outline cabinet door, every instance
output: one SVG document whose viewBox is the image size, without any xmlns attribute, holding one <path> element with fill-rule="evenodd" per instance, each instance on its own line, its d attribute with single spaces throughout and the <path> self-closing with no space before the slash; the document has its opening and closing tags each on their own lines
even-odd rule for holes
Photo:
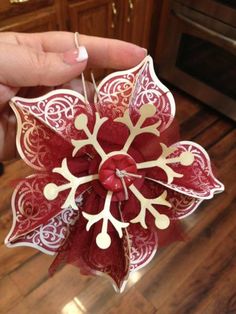
<svg viewBox="0 0 236 314">
<path fill-rule="evenodd" d="M 46 9 L 48 10 L 37 12 L 37 15 L 33 14 L 27 14 L 20 16 L 17 18 L 9 19 L 2 22 L 0 22 L 0 31 L 5 31 L 26 32 L 40 32 L 56 30 L 58 29 L 57 21 L 57 17 L 55 11 L 51 9 Z"/>
<path fill-rule="evenodd" d="M 149 44 L 153 11 L 154 9 L 154 0 L 123 0 L 124 13 L 123 24 L 123 39 L 144 47 L 149 49 Z"/>
<path fill-rule="evenodd" d="M 70 30 L 74 32 L 77 31 L 83 34 L 102 37 L 106 37 L 110 38 L 115 37 L 116 32 L 118 32 L 117 28 L 118 26 L 118 12 L 115 1 L 107 0 L 88 0 L 86 1 L 79 1 L 70 3 L 68 8 L 69 14 L 68 18 Z M 92 69 L 97 80 L 104 76 L 106 72 L 104 70 Z M 87 70 L 86 76 L 88 77 L 89 74 Z"/>
<path fill-rule="evenodd" d="M 4 19 L 8 19 L 13 17 L 17 17 L 22 14 L 31 12 L 35 12 L 39 9 L 44 8 L 48 6 L 53 5 L 54 1 L 55 0 L 30 0 L 22 2 L 15 3 L 11 3 L 11 0 L 0 0 L 0 21 Z"/>
<path fill-rule="evenodd" d="M 108 0 L 89 0 L 85 1 L 78 1 L 74 3 L 69 4 L 69 23 L 71 31 L 77 31 L 84 34 L 105 37 L 113 37 L 115 33 L 116 29 L 116 16 L 117 14 L 115 2 Z"/>
</svg>

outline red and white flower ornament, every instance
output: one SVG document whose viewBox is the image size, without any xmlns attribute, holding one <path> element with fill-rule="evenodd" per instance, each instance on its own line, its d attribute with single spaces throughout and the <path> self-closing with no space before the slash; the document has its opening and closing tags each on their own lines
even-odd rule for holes
<svg viewBox="0 0 236 314">
<path fill-rule="evenodd" d="M 117 72 L 107 76 L 99 85 L 93 103 L 89 104 L 81 94 L 71 90 L 55 90 L 42 97 L 33 99 L 13 98 L 11 104 L 18 121 L 17 146 L 20 156 L 38 173 L 22 180 L 15 189 L 12 199 L 13 226 L 5 241 L 7 246 L 31 246 L 47 254 L 58 253 L 50 269 L 52 273 L 61 264 L 70 263 L 79 267 L 83 274 L 105 274 L 112 278 L 115 288 L 122 291 L 130 273 L 146 265 L 153 257 L 159 245 L 164 245 L 181 237 L 178 221 L 192 213 L 204 199 L 212 198 L 214 194 L 223 191 L 224 187 L 213 175 L 209 158 L 205 150 L 197 144 L 189 141 L 176 141 L 176 130 L 171 131 L 175 110 L 175 104 L 171 93 L 157 78 L 154 72 L 152 59 L 148 56 L 136 67 L 126 71 Z"/>
</svg>

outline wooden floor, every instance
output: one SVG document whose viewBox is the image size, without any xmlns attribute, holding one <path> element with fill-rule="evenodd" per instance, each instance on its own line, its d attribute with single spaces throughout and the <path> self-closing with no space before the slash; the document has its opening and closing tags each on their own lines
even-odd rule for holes
<svg viewBox="0 0 236 314">
<path fill-rule="evenodd" d="M 181 127 L 182 139 L 191 139 L 199 143 L 207 149 L 218 170 L 218 177 L 225 185 L 226 191 L 209 201 L 205 201 L 193 215 L 185 219 L 184 223 L 188 232 L 189 238 L 186 242 L 181 242 L 160 250 L 154 260 L 144 269 L 133 274 L 124 293 L 120 295 L 115 293 L 108 282 L 103 278 L 86 277 L 79 274 L 79 270 L 67 265 L 52 278 L 48 278 L 47 269 L 53 258 L 29 248 L 21 248 L 9 249 L 4 246 L 3 241 L 11 225 L 10 197 L 12 192 L 9 183 L 12 179 L 23 177 L 31 172 L 22 161 L 13 162 L 6 165 L 5 174 L 0 179 L 1 202 L 0 207 L 0 313 L 13 314 L 37 313 L 42 314 L 54 314 L 107 313 L 114 314 L 122 313 L 137 314 L 142 313 L 181 314 L 190 313 L 211 314 L 236 313 L 236 202 L 235 198 L 236 190 L 236 129 L 234 123 L 197 102 L 178 92 L 174 92 L 177 105 L 177 114 Z"/>
</svg>

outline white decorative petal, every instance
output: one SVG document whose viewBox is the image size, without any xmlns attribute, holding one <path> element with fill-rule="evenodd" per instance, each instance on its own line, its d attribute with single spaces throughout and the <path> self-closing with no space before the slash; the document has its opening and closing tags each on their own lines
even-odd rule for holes
<svg viewBox="0 0 236 314">
<path fill-rule="evenodd" d="M 114 119 L 122 116 L 126 109 L 130 109 L 131 113 L 137 110 L 138 111 L 141 106 L 145 104 L 153 104 L 156 108 L 156 114 L 153 118 L 155 122 L 160 121 L 159 131 L 162 131 L 170 125 L 175 115 L 175 104 L 174 99 L 167 87 L 163 85 L 157 77 L 154 70 L 152 58 L 148 55 L 140 64 L 133 68 L 128 70 L 116 72 L 109 75 L 103 80 L 101 82 L 98 87 L 99 99 L 95 94 L 95 102 L 102 116 L 107 116 Z"/>
<path fill-rule="evenodd" d="M 185 165 L 180 162 L 172 163 L 171 165 L 171 169 L 176 172 L 182 174 L 182 176 L 174 178 L 173 182 L 169 183 L 163 179 L 158 179 L 157 177 L 158 171 L 152 171 L 152 175 L 148 175 L 148 179 L 156 182 L 171 189 L 186 195 L 201 199 L 209 199 L 213 197 L 217 193 L 224 191 L 224 185 L 218 180 L 217 180 L 212 171 L 211 162 L 209 156 L 203 147 L 196 143 L 189 141 L 182 141 L 170 146 L 176 149 L 169 156 L 170 160 L 178 159 L 180 155 L 186 154 L 190 154 L 194 157 L 194 161 L 189 165 Z"/>
</svg>

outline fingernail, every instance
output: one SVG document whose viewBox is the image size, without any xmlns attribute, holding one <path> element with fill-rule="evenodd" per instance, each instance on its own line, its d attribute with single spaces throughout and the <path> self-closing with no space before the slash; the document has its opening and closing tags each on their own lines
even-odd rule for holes
<svg viewBox="0 0 236 314">
<path fill-rule="evenodd" d="M 84 46 L 80 46 L 79 49 L 75 49 L 65 52 L 63 57 L 63 61 L 68 64 L 71 65 L 78 63 L 80 63 L 86 61 L 88 58 L 88 54 L 86 48 Z"/>
<path fill-rule="evenodd" d="M 146 57 L 147 55 L 147 49 L 146 48 L 142 48 L 143 49 L 143 53 L 144 53 Z"/>
<path fill-rule="evenodd" d="M 136 49 L 136 53 L 138 57 L 143 58 L 147 56 L 147 49 L 139 47 Z"/>
<path fill-rule="evenodd" d="M 146 57 L 147 53 L 147 49 L 143 48 L 139 48 L 139 50 L 138 55 L 141 56 Z"/>
</svg>

